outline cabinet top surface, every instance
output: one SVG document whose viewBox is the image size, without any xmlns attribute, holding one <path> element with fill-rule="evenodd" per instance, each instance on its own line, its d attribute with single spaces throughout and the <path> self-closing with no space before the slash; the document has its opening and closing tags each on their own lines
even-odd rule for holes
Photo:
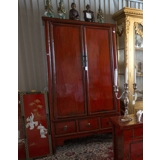
<svg viewBox="0 0 160 160">
<path fill-rule="evenodd" d="M 104 23 L 92 22 L 88 22 L 77 20 L 64 19 L 56 18 L 52 18 L 44 16 L 42 16 L 42 20 L 45 21 L 49 21 L 55 23 L 71 24 L 82 25 L 89 25 L 100 26 L 105 27 L 106 26 L 115 27 L 116 25 L 117 24 Z"/>
<path fill-rule="evenodd" d="M 128 115 L 132 118 L 132 121 L 127 122 L 123 122 L 122 123 L 121 118 L 123 118 L 123 116 L 114 116 L 109 118 L 109 121 L 114 125 L 122 129 L 139 126 L 143 126 L 143 115 L 141 121 L 142 122 L 137 122 L 137 119 L 135 115 L 134 114 L 130 114 L 132 115 Z"/>
<path fill-rule="evenodd" d="M 143 18 L 143 10 L 138 9 L 134 8 L 125 7 L 120 10 L 116 12 L 112 15 L 112 17 L 114 20 L 118 20 L 127 16 L 136 17 Z"/>
</svg>

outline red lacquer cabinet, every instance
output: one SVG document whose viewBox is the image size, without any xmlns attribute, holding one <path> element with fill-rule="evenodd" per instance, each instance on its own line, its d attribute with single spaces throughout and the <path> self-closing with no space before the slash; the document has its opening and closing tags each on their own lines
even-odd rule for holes
<svg viewBox="0 0 160 160">
<path fill-rule="evenodd" d="M 122 116 L 114 116 L 109 118 L 109 120 L 113 126 L 113 131 L 114 153 L 114 159 L 117 160 L 143 160 L 143 120 L 142 118 L 141 122 L 137 122 L 136 116 L 134 115 L 130 115 L 130 116 L 132 119 L 132 121 L 128 122 L 121 122 L 121 120 Z"/>
<path fill-rule="evenodd" d="M 117 58 L 116 55 L 115 24 L 104 24 L 78 21 L 54 18 L 42 17 L 44 23 L 47 61 L 48 67 L 48 82 L 49 98 L 50 116 L 52 132 L 53 145 L 53 149 L 55 152 L 56 147 L 63 144 L 64 140 L 79 137 L 100 133 L 111 132 L 112 130 L 111 126 L 108 122 L 108 117 L 115 115 L 119 115 L 119 104 L 114 95 L 113 86 L 113 74 Z"/>
</svg>

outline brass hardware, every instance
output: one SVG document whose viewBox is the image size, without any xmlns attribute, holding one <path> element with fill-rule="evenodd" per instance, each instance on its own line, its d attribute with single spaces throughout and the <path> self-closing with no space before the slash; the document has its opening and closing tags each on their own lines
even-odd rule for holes
<svg viewBox="0 0 160 160">
<path fill-rule="evenodd" d="M 85 70 L 89 70 L 88 69 L 87 65 L 88 67 L 88 62 L 87 57 L 88 56 L 84 55 L 82 57 L 82 64 L 84 68 L 85 66 Z"/>
<path fill-rule="evenodd" d="M 90 127 L 90 123 L 87 124 L 88 128 Z"/>
<path fill-rule="evenodd" d="M 68 130 L 67 129 L 67 126 L 64 126 L 64 131 Z"/>
</svg>

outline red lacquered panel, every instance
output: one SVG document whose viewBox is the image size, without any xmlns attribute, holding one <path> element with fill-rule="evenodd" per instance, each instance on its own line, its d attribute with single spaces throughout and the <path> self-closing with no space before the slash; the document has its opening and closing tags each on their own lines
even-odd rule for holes
<svg viewBox="0 0 160 160">
<path fill-rule="evenodd" d="M 43 156 L 50 154 L 49 145 L 48 128 L 46 114 L 46 108 L 44 94 L 24 94 L 23 96 L 24 112 L 25 122 L 26 132 L 28 147 L 28 153 L 30 158 L 36 157 Z"/>
<path fill-rule="evenodd" d="M 55 131 L 57 135 L 63 134 L 72 133 L 76 132 L 76 126 L 75 121 L 68 121 L 64 122 L 61 122 L 55 123 Z"/>
<path fill-rule="evenodd" d="M 135 128 L 134 131 L 134 138 L 142 137 L 143 135 L 143 128 L 142 127 L 140 128 Z"/>
<path fill-rule="evenodd" d="M 102 117 L 101 120 L 101 128 L 105 128 L 112 127 L 111 123 L 109 122 L 108 117 Z"/>
<path fill-rule="evenodd" d="M 124 142 L 127 142 L 131 140 L 132 138 L 133 140 L 133 129 L 127 129 L 129 130 L 124 130 Z"/>
<path fill-rule="evenodd" d="M 117 160 L 143 160 L 143 123 L 141 123 L 137 122 L 137 117 L 133 114 L 134 115 L 129 115 L 132 119 L 132 121 L 128 122 L 122 122 L 119 120 L 123 117 L 122 116 L 118 116 L 110 117 L 109 119 L 112 124 L 114 128 L 114 159 Z"/>
<path fill-rule="evenodd" d="M 93 118 L 91 119 L 87 119 L 79 120 L 79 130 L 82 131 L 87 131 L 99 129 L 99 127 L 98 118 Z"/>
<path fill-rule="evenodd" d="M 130 146 L 130 153 L 131 151 L 130 156 L 131 154 L 130 160 L 143 160 L 143 141 L 138 141 L 134 143 L 131 143 Z"/>
<path fill-rule="evenodd" d="M 96 28 L 86 27 L 85 30 L 86 50 L 86 52 L 88 56 L 88 96 L 90 113 L 99 112 L 109 111 L 114 109 L 113 102 L 113 88 L 111 76 L 112 75 L 111 68 L 112 59 L 111 57 L 110 44 L 109 29 Z"/>
<path fill-rule="evenodd" d="M 83 81 L 82 59 L 82 54 L 81 33 L 80 35 L 81 30 L 80 26 L 62 25 L 57 25 L 53 26 L 53 31 L 54 37 L 57 37 L 54 39 L 55 61 L 55 67 L 54 71 L 56 75 L 54 83 L 56 84 L 55 89 L 56 89 L 55 98 L 55 104 L 57 111 L 56 117 L 70 116 L 69 117 L 78 115 L 85 114 L 84 96 Z"/>
</svg>

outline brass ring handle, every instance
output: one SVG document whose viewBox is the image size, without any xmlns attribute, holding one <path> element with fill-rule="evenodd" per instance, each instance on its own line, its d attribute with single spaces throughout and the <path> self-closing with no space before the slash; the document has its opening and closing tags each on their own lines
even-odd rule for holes
<svg viewBox="0 0 160 160">
<path fill-rule="evenodd" d="M 66 131 L 67 130 L 67 126 L 64 126 L 64 130 Z"/>
</svg>

